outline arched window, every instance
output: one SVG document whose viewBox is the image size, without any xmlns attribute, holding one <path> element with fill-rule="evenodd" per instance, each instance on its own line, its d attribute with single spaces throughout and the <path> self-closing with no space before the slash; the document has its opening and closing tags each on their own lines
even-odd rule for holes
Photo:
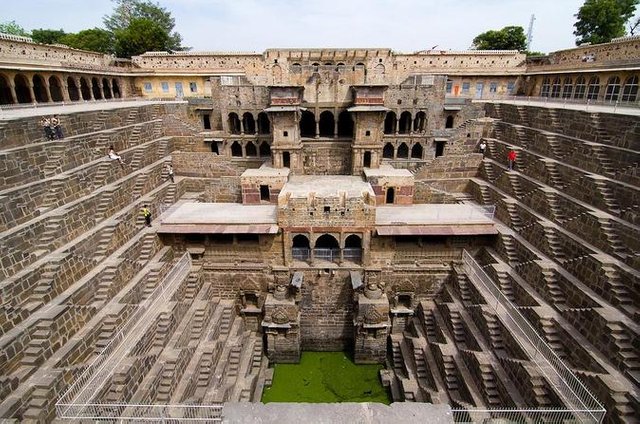
<svg viewBox="0 0 640 424">
<path fill-rule="evenodd" d="M 374 68 L 374 72 L 381 75 L 384 75 L 385 71 L 385 67 L 383 64 L 379 63 Z"/>
<path fill-rule="evenodd" d="M 600 88 L 600 84 L 599 79 L 597 76 L 593 76 L 589 81 L 589 83 L 587 93 L 587 99 L 592 100 L 596 100 L 598 97 Z"/>
<path fill-rule="evenodd" d="M 339 248 L 339 244 L 335 237 L 329 234 L 323 234 L 323 235 L 319 237 L 316 241 L 315 246 L 315 248 L 331 248 L 329 249 Z"/>
<path fill-rule="evenodd" d="M 345 64 L 340 62 L 340 63 L 337 64 L 336 71 L 340 73 L 342 73 L 344 72 L 346 67 Z"/>
<path fill-rule="evenodd" d="M 102 95 L 99 84 L 99 80 L 95 77 L 93 77 L 91 81 L 92 85 L 92 89 L 93 95 L 95 100 L 98 100 L 102 99 Z"/>
<path fill-rule="evenodd" d="M 90 100 L 91 98 L 91 90 L 88 82 L 83 76 L 80 80 L 80 89 L 83 101 L 84 100 Z"/>
<path fill-rule="evenodd" d="M 383 158 L 393 159 L 394 155 L 394 146 L 391 144 L 393 143 L 387 143 L 384 145 L 383 152 Z"/>
<path fill-rule="evenodd" d="M 390 111 L 386 114 L 385 118 L 384 127 L 384 133 L 387 134 L 393 134 L 396 132 L 397 118 L 395 113 Z"/>
<path fill-rule="evenodd" d="M 338 119 L 338 135 L 341 137 L 353 137 L 353 121 L 351 115 L 348 111 L 344 111 L 339 114 Z"/>
<path fill-rule="evenodd" d="M 36 102 L 48 102 L 49 100 L 48 94 L 45 85 L 43 78 L 40 75 L 36 74 L 33 77 L 33 89 Z"/>
<path fill-rule="evenodd" d="M 237 114 L 232 112 L 228 115 L 228 119 L 229 131 L 232 134 L 240 134 L 241 132 L 241 126 L 239 118 Z"/>
<path fill-rule="evenodd" d="M 270 121 L 268 115 L 264 112 L 260 112 L 258 115 L 257 125 L 259 134 L 270 134 Z"/>
<path fill-rule="evenodd" d="M 313 63 L 312 66 L 312 71 L 314 72 L 318 72 L 319 70 L 319 65 L 320 67 L 319 63 Z"/>
<path fill-rule="evenodd" d="M 253 157 L 257 156 L 257 149 L 253 142 L 249 141 L 245 146 L 246 154 L 247 157 Z"/>
<path fill-rule="evenodd" d="M 68 93 L 70 101 L 75 101 L 80 100 L 80 94 L 79 89 L 74 78 L 68 76 L 67 81 Z"/>
<path fill-rule="evenodd" d="M 583 99 L 585 95 L 586 89 L 586 82 L 585 77 L 581 76 L 576 79 L 576 83 L 575 87 L 574 96 L 575 99 Z"/>
<path fill-rule="evenodd" d="M 269 145 L 267 141 L 263 141 L 260 145 L 259 149 L 259 153 L 261 157 L 267 157 L 271 155 L 270 145 Z"/>
<path fill-rule="evenodd" d="M 619 97 L 620 89 L 620 78 L 616 76 L 614 77 L 610 77 L 607 84 L 605 95 L 605 101 L 617 101 Z"/>
<path fill-rule="evenodd" d="M 411 113 L 407 111 L 401 113 L 399 125 L 399 133 L 402 134 L 406 134 L 410 133 L 411 129 L 412 118 L 411 117 Z"/>
<path fill-rule="evenodd" d="M 300 124 L 300 133 L 301 137 L 314 137 L 316 128 L 315 127 L 315 117 L 313 113 L 309 111 L 303 111 L 301 117 Z"/>
<path fill-rule="evenodd" d="M 297 63 L 293 63 L 291 66 L 291 73 L 300 73 L 302 72 L 302 68 L 301 64 Z"/>
<path fill-rule="evenodd" d="M 422 159 L 423 151 L 423 149 L 420 143 L 417 143 L 413 145 L 411 151 L 411 158 L 413 158 Z"/>
<path fill-rule="evenodd" d="M 360 236 L 354 234 L 350 234 L 345 240 L 345 247 L 343 250 L 343 259 L 349 261 L 356 262 L 360 262 L 362 258 L 362 241 Z"/>
<path fill-rule="evenodd" d="M 545 77 L 542 84 L 540 94 L 541 97 L 547 97 L 549 96 L 550 88 L 550 79 L 547 77 Z"/>
<path fill-rule="evenodd" d="M 562 95 L 562 99 L 563 98 L 567 99 L 572 97 L 573 87 L 573 83 L 572 78 L 569 77 L 565 78 L 563 85 Z"/>
<path fill-rule="evenodd" d="M 33 101 L 29 88 L 27 79 L 23 74 L 18 74 L 14 76 L 14 81 L 16 96 L 19 103 L 32 103 Z"/>
<path fill-rule="evenodd" d="M 625 83 L 623 90 L 621 101 L 626 102 L 634 102 L 637 100 L 639 79 L 637 75 L 628 77 Z"/>
<path fill-rule="evenodd" d="M 11 92 L 10 86 L 8 80 L 5 76 L 0 74 L 0 104 L 13 104 L 14 102 Z"/>
<path fill-rule="evenodd" d="M 453 128 L 454 126 L 454 116 L 452 115 L 448 115 L 450 116 L 447 116 L 445 124 L 445 128 Z"/>
<path fill-rule="evenodd" d="M 395 190 L 393 187 L 389 187 L 388 189 L 387 187 L 385 198 L 385 203 L 388 204 L 393 204 L 395 201 Z"/>
<path fill-rule="evenodd" d="M 408 158 L 409 154 L 409 150 L 407 144 L 403 142 L 403 143 L 400 144 L 397 151 L 397 158 Z"/>
<path fill-rule="evenodd" d="M 245 134 L 255 134 L 256 130 L 255 121 L 252 114 L 246 111 L 243 115 L 242 119 L 243 123 L 244 131 Z"/>
<path fill-rule="evenodd" d="M 416 116 L 414 120 L 414 132 L 424 132 L 426 128 L 426 113 L 423 111 L 421 111 L 416 114 Z"/>
<path fill-rule="evenodd" d="M 355 71 L 365 71 L 366 69 L 365 64 L 361 62 L 357 62 L 354 68 Z"/>
<path fill-rule="evenodd" d="M 55 76 L 50 76 L 49 79 L 49 86 L 51 98 L 51 101 L 55 102 L 59 102 L 63 101 L 63 97 L 61 85 L 59 79 Z"/>
<path fill-rule="evenodd" d="M 334 129 L 335 123 L 333 113 L 329 111 L 325 111 L 320 114 L 319 127 L 319 132 L 321 137 L 333 137 L 334 133 Z"/>
<path fill-rule="evenodd" d="M 104 98 L 107 99 L 111 99 L 112 97 L 112 95 L 108 79 L 107 78 L 103 78 L 102 80 L 102 84 L 104 93 Z"/>
<path fill-rule="evenodd" d="M 231 146 L 231 155 L 234 157 L 241 157 L 243 156 L 242 151 L 242 146 L 236 141 L 235 140 Z"/>
<path fill-rule="evenodd" d="M 560 97 L 561 89 L 561 81 L 560 77 L 556 77 L 555 79 L 554 77 L 553 83 L 551 89 L 551 97 L 554 98 Z"/>
<path fill-rule="evenodd" d="M 116 98 L 120 98 L 122 95 L 120 91 L 119 85 L 117 80 L 115 79 L 116 78 L 112 79 L 112 85 L 113 97 Z"/>
<path fill-rule="evenodd" d="M 293 259 L 302 260 L 308 260 L 309 256 L 310 244 L 309 239 L 305 235 L 299 234 L 294 236 L 292 240 L 292 255 Z"/>
<path fill-rule="evenodd" d="M 361 248 L 362 246 L 362 241 L 360 236 L 353 234 L 348 236 L 345 240 L 345 248 Z"/>
</svg>

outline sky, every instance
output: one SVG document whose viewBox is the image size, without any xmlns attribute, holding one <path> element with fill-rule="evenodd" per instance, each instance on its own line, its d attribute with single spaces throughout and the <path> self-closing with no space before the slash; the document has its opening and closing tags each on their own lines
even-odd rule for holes
<svg viewBox="0 0 640 424">
<path fill-rule="evenodd" d="M 155 0 L 171 12 L 176 21 L 176 29 L 183 36 L 183 45 L 192 47 L 195 51 L 246 51 L 261 52 L 268 48 L 326 47 L 331 48 L 374 47 L 390 48 L 399 52 L 410 52 L 434 48 L 440 50 L 464 50 L 469 48 L 475 36 L 487 30 L 513 25 L 522 26 L 527 32 L 531 15 L 535 14 L 531 50 L 546 53 L 575 46 L 574 16 L 585 0 L 296 0 Z M 108 0 L 3 0 L 0 21 L 15 21 L 27 30 L 38 28 L 62 29 L 69 33 L 102 25 L 102 17 L 113 10 L 114 3 Z"/>
</svg>

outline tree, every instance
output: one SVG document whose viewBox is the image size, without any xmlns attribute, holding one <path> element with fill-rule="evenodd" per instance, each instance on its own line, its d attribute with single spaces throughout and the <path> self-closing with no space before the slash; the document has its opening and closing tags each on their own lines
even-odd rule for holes
<svg viewBox="0 0 640 424">
<path fill-rule="evenodd" d="M 187 49 L 181 46 L 182 38 L 178 32 L 172 32 L 175 26 L 175 20 L 168 11 L 157 3 L 147 0 L 112 0 L 117 4 L 112 14 L 104 17 L 103 22 L 107 30 L 111 31 L 115 34 L 119 31 L 125 30 L 134 20 L 141 19 L 146 19 L 155 23 L 167 34 L 168 41 L 162 49 L 172 51 Z"/>
<path fill-rule="evenodd" d="M 522 51 L 526 50 L 526 38 L 523 27 L 519 26 L 507 26 L 499 30 L 490 30 L 480 34 L 473 39 L 473 47 L 479 50 L 515 50 Z"/>
<path fill-rule="evenodd" d="M 81 31 L 76 34 L 67 34 L 61 38 L 59 42 L 74 48 L 93 51 L 103 53 L 111 54 L 115 52 L 114 37 L 112 33 L 106 30 L 99 28 L 94 28 Z"/>
<path fill-rule="evenodd" d="M 126 28 L 115 31 L 115 52 L 118 57 L 129 58 L 132 56 L 141 54 L 147 51 L 158 51 L 167 50 L 167 47 L 171 41 L 169 36 L 161 25 L 154 21 L 144 18 L 134 18 Z"/>
<path fill-rule="evenodd" d="M 587 43 L 596 44 L 609 42 L 612 38 L 620 37 L 625 35 L 625 24 L 631 19 L 640 0 L 586 0 L 575 16 L 578 21 L 573 25 L 576 29 L 573 34 L 578 37 L 576 40 L 576 45 Z"/>
<path fill-rule="evenodd" d="M 639 30 L 640 28 L 640 15 L 633 20 L 631 21 L 630 25 L 629 32 L 631 36 L 635 35 L 636 30 Z"/>
<path fill-rule="evenodd" d="M 58 30 L 48 29 L 44 29 L 33 29 L 31 33 L 31 38 L 36 42 L 46 44 L 54 44 L 59 43 L 62 38 L 66 35 L 62 29 Z"/>
<path fill-rule="evenodd" d="M 29 37 L 29 33 L 24 30 L 24 28 L 19 25 L 14 21 L 0 22 L 0 33 Z"/>
</svg>

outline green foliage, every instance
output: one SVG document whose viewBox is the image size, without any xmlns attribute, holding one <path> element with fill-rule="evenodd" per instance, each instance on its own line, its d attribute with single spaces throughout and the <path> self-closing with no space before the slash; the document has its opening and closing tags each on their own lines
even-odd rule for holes
<svg viewBox="0 0 640 424">
<path fill-rule="evenodd" d="M 480 34 L 473 39 L 473 47 L 479 50 L 513 50 L 524 51 L 526 48 L 526 38 L 524 30 L 521 26 L 507 26 L 499 30 L 490 30 Z"/>
<path fill-rule="evenodd" d="M 36 42 L 46 44 L 53 44 L 60 43 L 60 41 L 66 34 L 62 29 L 58 30 L 48 29 L 44 29 L 33 29 L 31 33 L 31 38 Z"/>
<path fill-rule="evenodd" d="M 137 18 L 131 20 L 128 26 L 115 32 L 115 52 L 118 57 L 129 58 L 132 56 L 141 54 L 147 51 L 156 51 L 167 50 L 170 40 L 169 36 L 161 25 L 154 21 L 144 18 Z"/>
<path fill-rule="evenodd" d="M 640 0 L 586 0 L 576 15 L 577 20 L 574 26 L 576 29 L 573 34 L 578 37 L 576 40 L 576 45 L 587 43 L 595 44 L 609 42 L 612 38 L 620 37 L 625 35 L 625 24 L 631 19 Z"/>
<path fill-rule="evenodd" d="M 545 56 L 546 54 L 541 52 L 533 51 L 525 51 L 526 56 L 529 57 Z"/>
<path fill-rule="evenodd" d="M 172 51 L 186 49 L 181 46 L 182 38 L 177 32 L 172 32 L 175 25 L 175 20 L 168 11 L 157 3 L 147 0 L 114 0 L 116 6 L 113 13 L 104 17 L 103 22 L 107 29 L 115 34 L 128 28 L 135 20 L 144 19 L 151 21 L 158 25 L 166 35 L 168 40 L 165 44 L 162 49 Z"/>
<path fill-rule="evenodd" d="M 114 37 L 112 33 L 106 30 L 99 28 L 94 28 L 81 31 L 76 34 L 66 34 L 59 42 L 74 48 L 110 54 L 114 52 Z"/>
<path fill-rule="evenodd" d="M 14 21 L 8 21 L 4 22 L 0 22 L 0 33 L 22 36 L 26 36 L 27 37 L 31 35 L 23 29 L 24 28 L 19 25 Z"/>
</svg>

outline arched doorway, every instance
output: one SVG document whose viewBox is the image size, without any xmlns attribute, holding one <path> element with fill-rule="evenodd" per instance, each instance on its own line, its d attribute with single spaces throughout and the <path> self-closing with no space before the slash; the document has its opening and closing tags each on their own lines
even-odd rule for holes
<svg viewBox="0 0 640 424">
<path fill-rule="evenodd" d="M 384 145 L 383 152 L 383 158 L 393 159 L 394 157 L 394 147 L 392 143 L 387 143 Z"/>
<path fill-rule="evenodd" d="M 257 149 L 253 142 L 251 142 L 251 141 L 247 143 L 245 148 L 247 157 L 253 157 L 257 156 Z"/>
<path fill-rule="evenodd" d="M 104 93 L 104 98 L 107 99 L 111 99 L 112 97 L 112 93 L 111 91 L 109 82 L 107 78 L 103 78 L 102 80 L 102 84 Z"/>
<path fill-rule="evenodd" d="M 446 117 L 445 128 L 449 129 L 454 127 L 454 116 L 452 115 L 450 115 Z"/>
<path fill-rule="evenodd" d="M 409 157 L 409 150 L 407 144 L 403 142 L 403 143 L 400 144 L 397 151 L 397 158 L 401 158 L 406 159 Z"/>
<path fill-rule="evenodd" d="M 32 103 L 33 101 L 29 88 L 29 84 L 27 78 L 21 74 L 17 74 L 14 78 L 14 82 L 16 95 L 18 103 Z"/>
<path fill-rule="evenodd" d="M 410 133 L 411 129 L 412 120 L 411 116 L 411 112 L 406 111 L 401 114 L 400 118 L 399 129 L 399 133 L 402 134 L 406 134 Z"/>
<path fill-rule="evenodd" d="M 112 80 L 112 85 L 113 97 L 115 98 L 119 98 L 122 96 L 120 90 L 118 82 L 115 78 L 113 79 Z"/>
<path fill-rule="evenodd" d="M 266 141 L 264 141 L 260 144 L 259 149 L 259 155 L 262 157 L 269 157 L 271 154 L 270 146 L 268 142 Z"/>
<path fill-rule="evenodd" d="M 426 113 L 422 111 L 421 111 L 416 114 L 416 116 L 414 120 L 414 129 L 413 127 L 414 132 L 424 132 L 426 128 Z"/>
<path fill-rule="evenodd" d="M 423 153 L 423 149 L 420 143 L 417 143 L 413 145 L 411 151 L 411 158 L 413 158 L 422 159 Z"/>
<path fill-rule="evenodd" d="M 240 134 L 241 132 L 241 126 L 239 118 L 237 114 L 232 112 L 228 116 L 228 120 L 229 132 L 232 134 Z"/>
<path fill-rule="evenodd" d="M 60 81 L 56 76 L 49 76 L 49 86 L 51 97 L 51 101 L 56 102 L 60 102 L 64 100 L 62 92 L 62 89 Z"/>
<path fill-rule="evenodd" d="M 333 137 L 334 133 L 335 120 L 332 112 L 328 111 L 325 111 L 320 114 L 319 127 L 319 135 L 322 137 Z"/>
<path fill-rule="evenodd" d="M 4 75 L 0 75 L 0 104 L 13 104 L 14 102 L 11 92 L 10 86 L 7 79 Z"/>
<path fill-rule="evenodd" d="M 315 117 L 313 113 L 308 111 L 303 111 L 301 117 L 300 124 L 300 133 L 301 137 L 315 137 Z"/>
<path fill-rule="evenodd" d="M 87 81 L 83 76 L 80 80 L 80 89 L 83 101 L 84 100 L 90 100 L 91 98 L 91 90 Z"/>
<path fill-rule="evenodd" d="M 32 79 L 33 83 L 33 90 L 36 101 L 40 103 L 44 103 L 49 101 L 49 98 L 43 77 L 38 74 L 35 74 Z"/>
<path fill-rule="evenodd" d="M 252 114 L 248 112 L 244 112 L 242 120 L 243 120 L 244 133 L 247 134 L 255 134 L 256 132 L 256 127 L 254 118 Z"/>
<path fill-rule="evenodd" d="M 305 261 L 309 259 L 310 253 L 310 243 L 308 238 L 305 235 L 299 234 L 294 236 L 292 240 L 292 255 L 293 259 L 301 260 Z"/>
<path fill-rule="evenodd" d="M 243 156 L 242 151 L 242 146 L 236 141 L 235 140 L 231 146 L 231 153 L 232 157 L 241 157 Z"/>
<path fill-rule="evenodd" d="M 70 77 L 67 78 L 67 83 L 69 99 L 72 101 L 76 101 L 80 100 L 80 92 L 78 87 L 74 78 Z"/>
<path fill-rule="evenodd" d="M 345 240 L 345 245 L 343 251 L 343 259 L 346 260 L 359 263 L 362 258 L 362 240 L 360 236 L 354 234 L 350 234 Z"/>
<path fill-rule="evenodd" d="M 324 234 L 317 239 L 315 244 L 314 251 L 314 257 L 319 260 L 336 261 L 340 259 L 340 251 L 339 244 L 336 238 L 329 234 Z"/>
<path fill-rule="evenodd" d="M 259 134 L 270 134 L 270 121 L 267 114 L 264 112 L 260 112 L 258 115 L 257 125 Z"/>
<path fill-rule="evenodd" d="M 396 131 L 397 120 L 396 115 L 394 112 L 388 112 L 385 117 L 384 126 L 384 133 L 387 134 L 394 134 Z"/>
<path fill-rule="evenodd" d="M 344 111 L 339 114 L 338 119 L 338 136 L 342 137 L 346 137 L 353 138 L 353 121 L 351 115 L 348 111 Z"/>
<path fill-rule="evenodd" d="M 385 199 L 385 203 L 388 204 L 394 204 L 395 200 L 395 189 L 392 187 L 388 187 L 386 191 Z"/>
<path fill-rule="evenodd" d="M 93 77 L 91 81 L 93 95 L 95 100 L 99 100 L 102 99 L 102 93 L 100 87 L 98 78 L 94 77 Z"/>
</svg>

